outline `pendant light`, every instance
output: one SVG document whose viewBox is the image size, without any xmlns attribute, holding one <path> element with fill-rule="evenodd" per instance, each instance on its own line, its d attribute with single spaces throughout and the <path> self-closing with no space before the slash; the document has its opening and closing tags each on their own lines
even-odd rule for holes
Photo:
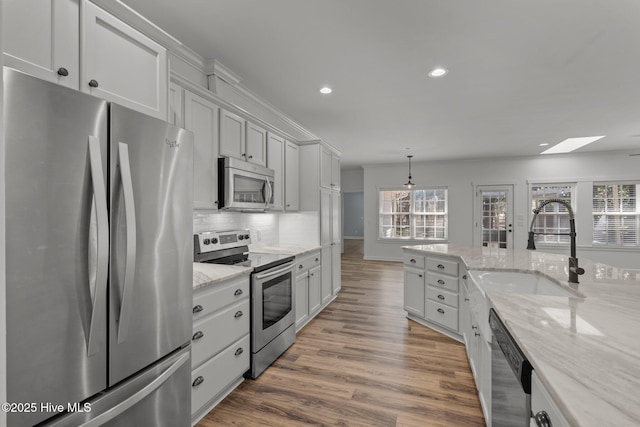
<svg viewBox="0 0 640 427">
<path fill-rule="evenodd" d="M 404 184 L 404 186 L 410 189 L 415 186 L 415 182 L 414 184 L 411 180 L 412 179 L 411 170 L 411 160 L 413 156 L 412 155 L 408 155 L 407 157 L 409 160 L 409 169 L 408 182 Z"/>
</svg>

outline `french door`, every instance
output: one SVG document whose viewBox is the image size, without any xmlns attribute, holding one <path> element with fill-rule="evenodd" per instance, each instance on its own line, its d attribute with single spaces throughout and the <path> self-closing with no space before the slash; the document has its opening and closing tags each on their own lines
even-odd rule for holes
<svg viewBox="0 0 640 427">
<path fill-rule="evenodd" d="M 488 186 L 476 186 L 475 190 L 474 217 L 474 245 L 495 248 L 513 248 L 513 185 L 492 185 Z"/>
</svg>

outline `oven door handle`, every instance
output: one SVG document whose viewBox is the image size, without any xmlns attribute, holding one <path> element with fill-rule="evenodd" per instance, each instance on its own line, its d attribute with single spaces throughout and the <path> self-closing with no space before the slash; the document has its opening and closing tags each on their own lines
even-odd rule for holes
<svg viewBox="0 0 640 427">
<path fill-rule="evenodd" d="M 264 273 L 260 273 L 255 275 L 255 279 L 258 280 L 262 280 L 266 279 L 286 273 L 286 272 L 291 270 L 295 263 L 293 260 L 285 265 L 285 267 L 279 269 L 274 271 L 268 271 Z"/>
</svg>

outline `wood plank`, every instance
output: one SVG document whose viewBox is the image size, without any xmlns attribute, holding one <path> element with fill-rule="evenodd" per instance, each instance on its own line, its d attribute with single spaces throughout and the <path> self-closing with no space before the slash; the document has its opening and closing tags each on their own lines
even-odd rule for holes
<svg viewBox="0 0 640 427">
<path fill-rule="evenodd" d="M 426 426 L 483 426 L 484 422 L 474 382 L 463 345 L 454 340 L 407 319 L 403 307 L 403 268 L 402 263 L 363 261 L 362 240 L 345 240 L 345 253 L 342 258 L 342 290 L 335 301 L 314 319 L 298 334 L 296 343 L 256 380 L 246 380 L 199 423 L 197 427 L 230 426 L 293 426 L 308 425 L 421 427 Z"/>
</svg>

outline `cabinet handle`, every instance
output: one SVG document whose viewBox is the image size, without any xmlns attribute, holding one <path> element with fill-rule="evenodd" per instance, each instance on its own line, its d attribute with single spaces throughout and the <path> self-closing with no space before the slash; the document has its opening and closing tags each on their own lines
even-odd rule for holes
<svg viewBox="0 0 640 427">
<path fill-rule="evenodd" d="M 319 262 L 319 258 L 316 257 L 315 260 L 315 262 Z"/>
<path fill-rule="evenodd" d="M 303 269 L 303 265 L 301 263 L 298 268 L 301 269 Z"/>
<path fill-rule="evenodd" d="M 239 318 L 243 316 L 243 312 L 239 310 L 240 311 L 238 311 L 234 314 L 234 318 Z"/>
<path fill-rule="evenodd" d="M 196 341 L 204 337 L 204 333 L 202 331 L 198 331 L 193 335 L 192 340 L 195 341 Z"/>
<path fill-rule="evenodd" d="M 286 204 L 286 207 L 290 207 L 291 205 L 290 204 Z"/>
<path fill-rule="evenodd" d="M 314 275 L 314 273 L 310 273 L 310 276 L 313 277 Z"/>
<path fill-rule="evenodd" d="M 243 348 L 241 347 L 237 349 L 234 354 L 236 355 L 234 356 L 240 356 L 243 352 Z"/>
<path fill-rule="evenodd" d="M 90 87 L 97 88 L 99 85 L 97 81 L 93 79 L 91 80 L 90 80 L 88 84 Z"/>
<path fill-rule="evenodd" d="M 468 302 L 469 300 L 470 299 L 465 297 L 464 300 Z"/>
<path fill-rule="evenodd" d="M 424 276 L 421 274 L 419 274 L 418 277 L 421 278 Z"/>
<path fill-rule="evenodd" d="M 416 263 L 416 260 L 414 259 L 410 259 L 411 264 L 412 263 Z"/>
<path fill-rule="evenodd" d="M 473 328 L 471 329 L 477 330 L 478 328 L 478 326 L 474 325 L 470 326 Z"/>
<path fill-rule="evenodd" d="M 437 299 L 444 300 L 445 298 L 444 296 L 440 294 L 441 295 L 436 296 L 439 298 Z"/>
<path fill-rule="evenodd" d="M 440 264 L 438 264 L 437 267 L 439 269 L 444 269 L 445 267 L 444 265 Z"/>
<path fill-rule="evenodd" d="M 242 289 L 238 289 L 234 292 L 234 296 L 238 296 L 243 294 L 243 293 Z"/>
<path fill-rule="evenodd" d="M 204 382 L 204 378 L 203 376 L 199 376 L 193 381 L 192 386 L 192 387 L 196 387 L 200 385 Z"/>
<path fill-rule="evenodd" d="M 540 411 L 535 414 L 536 427 L 552 427 L 552 423 L 546 411 Z"/>
<path fill-rule="evenodd" d="M 440 279 L 438 279 L 437 282 L 438 284 L 443 285 L 445 284 L 444 280 Z"/>
<path fill-rule="evenodd" d="M 445 312 L 443 309 L 439 308 L 438 307 L 437 311 L 442 314 L 446 313 Z"/>
<path fill-rule="evenodd" d="M 195 305 L 197 306 L 193 307 L 193 313 L 195 314 L 203 311 L 205 309 L 200 305 Z"/>
<path fill-rule="evenodd" d="M 67 69 L 63 67 L 61 67 L 57 70 L 57 74 L 64 77 L 68 76 L 68 74 L 69 74 Z"/>
<path fill-rule="evenodd" d="M 251 155 L 249 155 L 248 158 L 251 159 L 254 157 Z"/>
<path fill-rule="evenodd" d="M 242 153 L 241 155 L 242 157 L 246 157 L 246 153 Z"/>
<path fill-rule="evenodd" d="M 462 276 L 463 280 L 467 280 L 467 275 L 466 274 Z"/>
</svg>

